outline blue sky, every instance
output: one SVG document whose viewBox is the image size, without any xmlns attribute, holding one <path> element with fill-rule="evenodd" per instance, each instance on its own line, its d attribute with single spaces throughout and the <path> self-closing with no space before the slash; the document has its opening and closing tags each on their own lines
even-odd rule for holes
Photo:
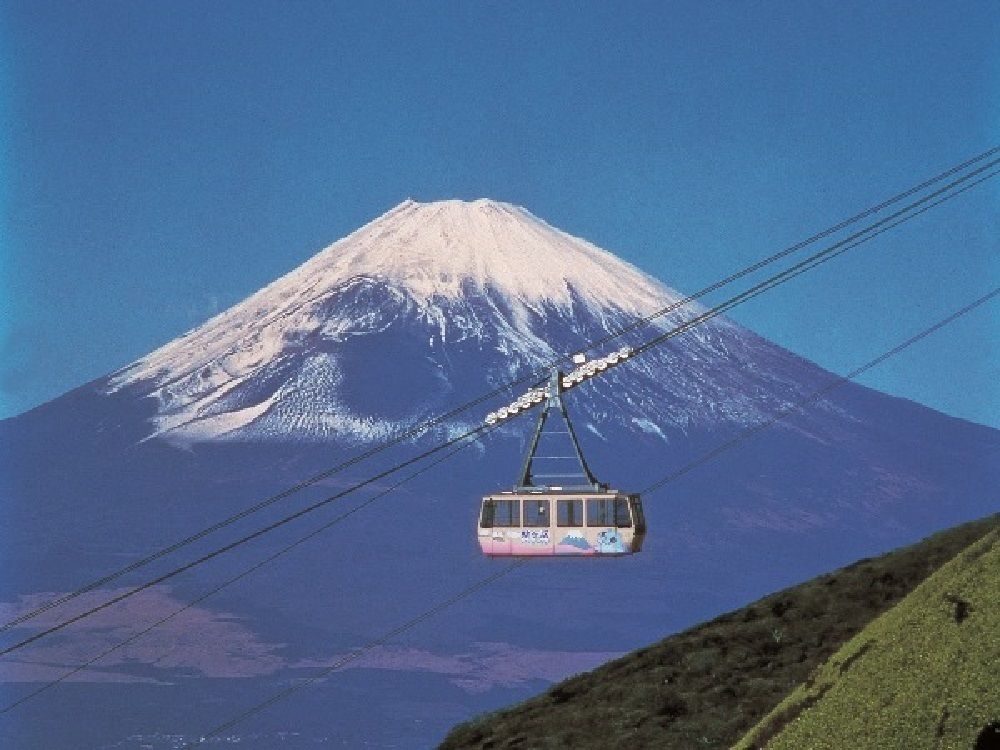
<svg viewBox="0 0 1000 750">
<path fill-rule="evenodd" d="M 1000 4 L 981 3 L 428 3 L 42 2 L 6 2 L 2 8 L 2 199 L 5 223 L 0 271 L 0 417 L 16 414 L 131 361 L 239 300 L 401 200 L 492 197 L 522 205 L 553 224 L 609 249 L 682 291 L 692 291 L 1000 141 Z M 733 313 L 737 321 L 835 371 L 845 372 L 998 284 L 999 188 L 991 183 Z M 863 382 L 963 417 L 1000 427 L 998 307 L 994 302 L 867 376 Z"/>
</svg>

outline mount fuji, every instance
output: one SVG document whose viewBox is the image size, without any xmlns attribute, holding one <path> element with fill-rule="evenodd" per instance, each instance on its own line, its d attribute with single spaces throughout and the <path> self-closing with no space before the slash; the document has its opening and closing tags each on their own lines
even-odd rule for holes
<svg viewBox="0 0 1000 750">
<path fill-rule="evenodd" d="M 401 204 L 234 307 L 124 368 L 0 425 L 4 544 L 0 552 L 0 612 L 4 621 L 52 596 L 103 575 L 434 417 L 679 301 L 684 296 L 608 253 L 510 204 L 480 200 Z M 1000 432 L 850 383 L 646 497 L 649 532 L 643 553 L 622 560 L 554 560 L 525 566 L 419 629 L 369 652 L 346 669 L 233 729 L 227 739 L 251 748 L 431 746 L 456 722 L 536 692 L 546 684 L 796 581 L 996 510 Z M 0 719 L 0 745 L 15 747 L 171 748 L 398 625 L 504 564 L 480 557 L 473 529 L 480 495 L 511 484 L 531 425 L 521 416 L 322 534 Z M 599 478 L 630 492 L 666 476 L 834 381 L 837 376 L 719 316 L 572 391 L 566 400 L 590 463 Z M 5 704 L 153 622 L 395 481 L 389 478 L 240 549 L 0 661 L 0 696 Z M 484 414 L 524 389 L 512 389 L 340 474 L 334 475 L 119 583 L 133 585 L 480 423 Z M 618 340 L 635 344 L 704 310 L 690 303 Z M 80 600 L 9 633 L 11 639 L 69 615 Z M 105 589 L 79 598 L 90 602 L 112 593 Z"/>
<path fill-rule="evenodd" d="M 505 382 L 680 300 L 681 295 L 597 247 L 555 229 L 521 208 L 481 199 L 423 204 L 407 201 L 236 306 L 112 376 L 110 391 L 141 383 L 158 402 L 151 435 L 179 441 L 246 440 L 373 442 L 453 406 L 458 393 L 480 394 L 489 384 Z M 714 426 L 724 422 L 752 423 L 801 393 L 810 376 L 795 359 L 728 321 L 709 322 L 639 364 L 626 380 L 615 376 L 585 405 L 592 431 L 600 424 L 639 429 L 660 436 L 688 425 Z M 676 314 L 655 324 L 662 329 L 680 322 Z M 686 319 L 696 311 L 693 304 L 684 311 Z"/>
</svg>

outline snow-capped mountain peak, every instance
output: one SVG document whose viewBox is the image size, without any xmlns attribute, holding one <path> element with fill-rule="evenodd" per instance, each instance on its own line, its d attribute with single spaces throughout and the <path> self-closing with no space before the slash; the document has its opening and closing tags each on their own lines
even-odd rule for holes
<svg viewBox="0 0 1000 750">
<path fill-rule="evenodd" d="M 135 385 L 158 398 L 153 434 L 185 440 L 263 438 L 369 441 L 454 403 L 464 393 L 473 396 L 563 353 L 574 351 L 680 299 L 679 294 L 606 251 L 555 228 L 518 206 L 489 200 L 418 203 L 410 199 L 323 250 L 308 261 L 239 304 L 110 377 L 109 391 Z M 620 387 L 610 399 L 592 396 L 591 410 L 662 438 L 667 427 L 680 428 L 694 420 L 739 419 L 757 410 L 734 381 L 753 377 L 754 359 L 764 341 L 719 318 L 630 367 L 629 394 Z M 738 359 L 724 377 L 708 377 L 697 366 Z M 670 398 L 651 396 L 665 386 Z M 603 379 L 623 386 L 619 375 Z M 782 382 L 770 390 L 788 391 Z"/>
</svg>

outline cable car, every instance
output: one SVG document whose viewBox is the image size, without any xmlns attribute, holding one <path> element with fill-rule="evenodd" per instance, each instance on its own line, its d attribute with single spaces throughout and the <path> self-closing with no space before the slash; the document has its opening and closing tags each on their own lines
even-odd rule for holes
<svg viewBox="0 0 1000 750">
<path fill-rule="evenodd" d="M 482 552 L 487 556 L 626 555 L 639 552 L 645 535 L 646 525 L 639 495 L 624 493 L 597 481 L 585 461 L 561 395 L 567 384 L 571 387 L 575 382 L 554 370 L 546 388 L 533 390 L 501 412 L 503 417 L 544 400 L 519 478 L 512 490 L 496 492 L 483 498 L 478 523 L 478 539 Z M 492 425 L 497 412 L 486 418 Z"/>
</svg>

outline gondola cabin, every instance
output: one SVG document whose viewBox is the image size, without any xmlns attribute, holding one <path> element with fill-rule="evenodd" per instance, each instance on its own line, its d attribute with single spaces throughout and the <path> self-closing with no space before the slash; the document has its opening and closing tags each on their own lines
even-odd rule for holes
<svg viewBox="0 0 1000 750">
<path fill-rule="evenodd" d="M 543 404 L 519 477 L 512 490 L 498 491 L 483 498 L 479 514 L 477 536 L 482 553 L 491 556 L 562 556 L 629 555 L 640 551 L 646 528 L 640 496 L 613 490 L 595 479 L 584 458 L 561 396 L 562 390 L 575 384 L 573 377 L 554 370 L 546 387 L 534 389 L 510 406 L 487 416 L 486 421 L 490 425 L 532 405 Z"/>
<path fill-rule="evenodd" d="M 518 493 L 511 491 L 497 493 L 483 499 L 479 519 L 478 540 L 483 553 L 490 556 L 601 555 L 626 555 L 640 551 L 645 532 L 645 521 L 639 496 L 613 492 L 584 492 L 567 494 L 561 491 Z"/>
</svg>

